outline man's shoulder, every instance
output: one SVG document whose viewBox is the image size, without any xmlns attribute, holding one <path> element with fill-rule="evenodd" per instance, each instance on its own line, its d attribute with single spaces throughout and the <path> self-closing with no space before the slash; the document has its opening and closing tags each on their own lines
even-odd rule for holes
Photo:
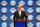
<svg viewBox="0 0 40 27">
<path fill-rule="evenodd" d="M 25 11 L 20 11 L 23 13 L 25 13 Z M 13 12 L 16 13 L 18 13 L 18 11 Z"/>
<path fill-rule="evenodd" d="M 25 13 L 25 11 L 21 11 L 24 13 Z"/>
<path fill-rule="evenodd" d="M 17 11 L 13 12 L 15 13 L 19 12 Z"/>
</svg>

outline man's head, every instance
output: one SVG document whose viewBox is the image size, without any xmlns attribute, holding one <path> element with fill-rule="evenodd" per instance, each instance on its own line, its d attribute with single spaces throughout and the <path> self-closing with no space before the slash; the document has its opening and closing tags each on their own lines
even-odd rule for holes
<svg viewBox="0 0 40 27">
<path fill-rule="evenodd" d="M 21 5 L 18 5 L 18 9 L 20 12 L 21 8 Z"/>
</svg>

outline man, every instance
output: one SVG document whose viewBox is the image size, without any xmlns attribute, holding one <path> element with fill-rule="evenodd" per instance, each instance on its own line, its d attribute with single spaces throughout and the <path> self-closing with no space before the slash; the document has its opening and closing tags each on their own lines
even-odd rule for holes
<svg viewBox="0 0 40 27">
<path fill-rule="evenodd" d="M 15 23 L 15 21 L 25 21 L 25 24 L 27 24 L 26 21 L 27 18 L 29 14 L 28 12 L 26 15 L 24 11 L 21 11 L 21 5 L 18 5 L 18 12 L 17 10 L 14 14 L 14 19 L 15 20 L 11 21 Z M 24 19 L 25 17 L 25 20 Z M 26 25 L 26 27 L 27 27 L 27 26 Z"/>
</svg>

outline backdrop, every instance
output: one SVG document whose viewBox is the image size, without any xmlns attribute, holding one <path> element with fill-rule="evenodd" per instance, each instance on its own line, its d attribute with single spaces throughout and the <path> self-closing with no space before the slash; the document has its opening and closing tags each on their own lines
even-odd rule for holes
<svg viewBox="0 0 40 27">
<path fill-rule="evenodd" d="M 8 2 L 7 6 L 5 6 L 7 9 L 7 13 L 5 14 L 1 13 L 1 9 L 4 7 L 1 5 L 1 2 L 4 0 L 0 0 L 0 27 L 1 27 L 1 25 L 4 21 L 1 20 L 1 16 L 5 15 L 9 18 L 5 21 L 8 25 L 8 27 L 10 27 L 10 25 L 12 21 L 10 20 L 10 16 L 14 14 L 10 13 L 10 10 L 12 7 L 10 4 L 10 1 L 12 0 L 5 0 Z M 27 19 L 27 23 L 31 22 L 35 25 L 33 26 L 36 27 L 36 23 L 38 22 L 40 22 L 36 20 L 36 16 L 40 14 L 36 13 L 36 8 L 39 6 L 36 5 L 36 1 L 38 0 L 33 0 L 34 3 L 33 6 L 30 7 L 34 9 L 34 12 L 30 14 L 33 15 L 34 18 L 33 21 L 28 21 Z M 15 27 L 25 27 L 25 22 L 15 22 Z M 27 0 L 23 0 L 25 1 L 25 5 L 22 7 L 25 9 L 25 13 L 28 13 L 27 10 L 30 6 L 28 6 L 27 2 L 29 1 Z M 18 2 L 21 0 L 15 0 L 16 2 L 16 6 L 14 6 L 15 9 L 18 10 L 17 5 L 18 7 Z M 34 21 L 35 21 L 35 22 L 34 23 Z"/>
</svg>

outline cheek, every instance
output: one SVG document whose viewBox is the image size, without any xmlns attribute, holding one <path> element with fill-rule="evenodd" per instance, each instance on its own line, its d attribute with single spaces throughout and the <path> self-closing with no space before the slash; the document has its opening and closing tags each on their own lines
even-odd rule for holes
<svg viewBox="0 0 40 27">
<path fill-rule="evenodd" d="M 20 10 L 22 9 L 20 8 L 19 8 Z"/>
<path fill-rule="evenodd" d="M 17 8 L 20 9 L 22 8 Z"/>
<path fill-rule="evenodd" d="M 21 9 L 20 7 L 19 9 Z"/>
</svg>

